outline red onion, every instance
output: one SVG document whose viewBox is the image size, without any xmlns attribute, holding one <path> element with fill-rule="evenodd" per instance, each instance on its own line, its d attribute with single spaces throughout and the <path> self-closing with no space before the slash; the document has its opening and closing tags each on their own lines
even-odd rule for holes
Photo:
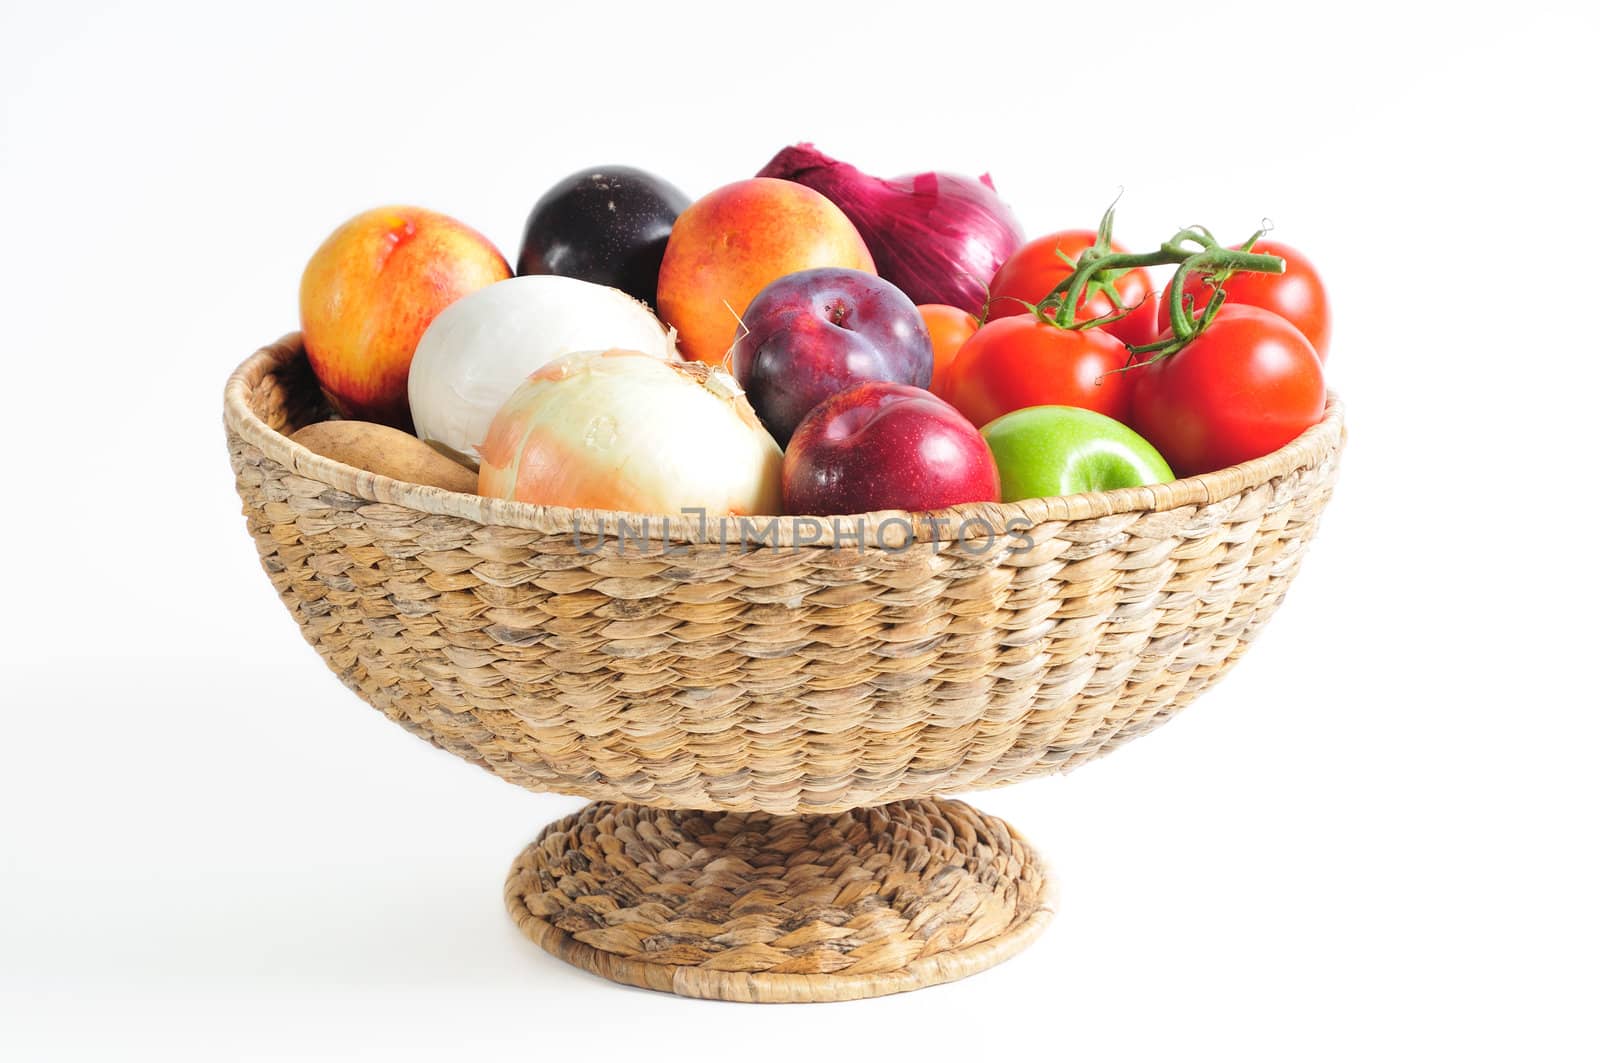
<svg viewBox="0 0 1600 1063">
<path fill-rule="evenodd" d="M 1023 242 L 1023 234 L 1011 210 L 1000 201 L 987 174 L 976 180 L 963 176 L 930 172 L 889 179 L 874 178 L 803 143 L 782 149 L 756 176 L 791 180 L 816 190 L 837 205 L 856 226 L 871 253 L 880 275 L 919 304 L 944 303 L 978 314 L 987 299 L 988 285 L 999 268 Z"/>
</svg>

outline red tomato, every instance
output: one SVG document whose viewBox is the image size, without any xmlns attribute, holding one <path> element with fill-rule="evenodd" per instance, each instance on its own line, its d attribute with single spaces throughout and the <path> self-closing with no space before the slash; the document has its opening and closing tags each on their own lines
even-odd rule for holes
<svg viewBox="0 0 1600 1063">
<path fill-rule="evenodd" d="M 1139 346 L 1155 342 L 1168 323 L 1161 319 L 1159 313 L 1160 298 L 1148 288 L 1138 304 L 1129 303 L 1130 310 L 1124 317 L 1099 327 L 1130 346 Z"/>
<path fill-rule="evenodd" d="M 932 342 L 933 356 L 932 380 L 929 389 L 937 395 L 942 393 L 948 369 L 960 348 L 978 330 L 979 322 L 975 316 L 959 308 L 943 304 L 924 304 L 917 307 L 929 331 Z"/>
<path fill-rule="evenodd" d="M 1240 272 L 1234 275 L 1222 285 L 1227 295 L 1227 305 L 1242 304 L 1269 310 L 1290 322 L 1308 339 L 1322 361 L 1326 360 L 1331 333 L 1331 322 L 1326 292 L 1321 279 L 1305 256 L 1287 245 L 1272 240 L 1257 240 L 1252 251 L 1276 255 L 1286 260 L 1286 271 L 1282 274 Z M 1192 276 L 1183 287 L 1196 309 L 1204 308 L 1215 290 L 1199 276 Z M 1162 330 L 1169 326 L 1170 288 L 1161 295 L 1159 318 Z"/>
<path fill-rule="evenodd" d="M 1037 304 L 1074 271 L 1057 255 L 1058 250 L 1074 260 L 1097 240 L 1094 230 L 1066 230 L 1038 238 L 1022 246 L 1001 267 L 990 284 L 989 320 L 1027 313 L 1024 302 Z M 1156 314 L 1154 292 L 1146 271 L 1138 267 L 1123 274 L 1114 284 L 1125 308 L 1142 307 L 1122 320 L 1103 326 L 1106 331 L 1132 345 L 1153 342 L 1159 329 L 1150 330 Z M 1104 294 L 1092 296 L 1080 303 L 1077 321 L 1089 320 L 1112 313 L 1115 307 Z M 1113 250 L 1120 252 L 1126 249 L 1113 241 Z M 1141 304 L 1149 304 L 1145 312 Z"/>
<path fill-rule="evenodd" d="M 953 405 L 979 428 L 996 418 L 1017 409 L 1042 405 L 1063 405 L 1089 409 L 1126 422 L 1128 417 L 1132 383 L 1129 373 L 1118 372 L 1128 361 L 1127 349 L 1115 338 L 1097 328 L 1070 331 L 1028 315 L 1002 318 L 986 323 L 963 345 L 948 372 L 942 397 Z"/>
<path fill-rule="evenodd" d="M 1137 367 L 1125 375 L 1133 377 L 1131 427 L 1153 444 L 1180 477 L 1209 472 L 1263 456 L 1285 445 L 1322 418 L 1326 398 L 1321 364 L 1308 340 L 1288 321 L 1261 308 L 1228 302 L 1208 328 L 1175 355 Z"/>
</svg>

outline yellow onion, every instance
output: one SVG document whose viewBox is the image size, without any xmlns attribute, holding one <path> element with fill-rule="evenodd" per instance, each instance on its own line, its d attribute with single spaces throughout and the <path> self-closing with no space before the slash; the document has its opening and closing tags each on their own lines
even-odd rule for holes
<svg viewBox="0 0 1600 1063">
<path fill-rule="evenodd" d="M 479 494 L 546 505 L 672 515 L 699 509 L 710 515 L 768 515 L 780 513 L 782 454 L 729 374 L 700 363 L 676 364 L 636 350 L 576 353 L 548 364 L 527 378 L 495 416 L 480 447 Z"/>
</svg>

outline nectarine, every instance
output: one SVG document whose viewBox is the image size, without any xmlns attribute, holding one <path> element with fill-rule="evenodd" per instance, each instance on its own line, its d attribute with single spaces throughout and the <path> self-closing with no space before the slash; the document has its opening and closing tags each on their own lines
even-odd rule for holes
<svg viewBox="0 0 1600 1063">
<path fill-rule="evenodd" d="M 507 261 L 486 237 L 451 217 L 414 207 L 394 206 L 365 211 L 337 228 L 314 253 L 303 274 L 300 290 L 301 326 L 308 359 L 331 404 L 342 416 L 411 429 L 407 392 L 408 369 L 418 341 L 436 315 L 460 297 L 511 275 Z"/>
<path fill-rule="evenodd" d="M 721 187 L 695 202 L 679 216 L 671 232 L 660 271 L 656 304 L 661 318 L 677 329 L 680 351 L 684 356 L 719 365 L 738 336 L 738 318 L 761 290 L 776 278 L 802 270 L 834 266 L 876 273 L 871 256 L 858 231 L 840 209 L 822 195 L 797 183 L 771 178 L 753 178 Z"/>
</svg>

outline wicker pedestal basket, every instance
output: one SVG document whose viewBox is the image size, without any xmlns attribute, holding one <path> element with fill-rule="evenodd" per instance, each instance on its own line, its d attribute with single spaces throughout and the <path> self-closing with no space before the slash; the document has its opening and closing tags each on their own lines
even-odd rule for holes
<svg viewBox="0 0 1600 1063">
<path fill-rule="evenodd" d="M 1015 954 L 1038 934 L 1050 915 L 1049 887 L 1037 856 L 1005 823 L 936 794 L 990 787 L 1067 770 L 1159 725 L 1229 669 L 1283 598 L 1332 489 L 1344 432 L 1337 398 L 1321 423 L 1278 452 L 1238 467 L 1154 487 L 950 510 L 936 527 L 926 514 L 880 513 L 833 523 L 791 517 L 739 524 L 566 510 L 480 498 L 387 479 L 321 457 L 290 441 L 288 432 L 328 415 L 296 334 L 253 354 L 227 381 L 226 434 L 246 518 L 265 570 L 306 637 L 349 688 L 409 731 L 528 789 L 583 795 L 597 802 L 545 829 L 514 863 L 505 889 L 516 923 L 544 949 L 612 980 L 688 995 L 754 1001 L 838 1000 L 895 992 L 959 978 Z"/>
</svg>

